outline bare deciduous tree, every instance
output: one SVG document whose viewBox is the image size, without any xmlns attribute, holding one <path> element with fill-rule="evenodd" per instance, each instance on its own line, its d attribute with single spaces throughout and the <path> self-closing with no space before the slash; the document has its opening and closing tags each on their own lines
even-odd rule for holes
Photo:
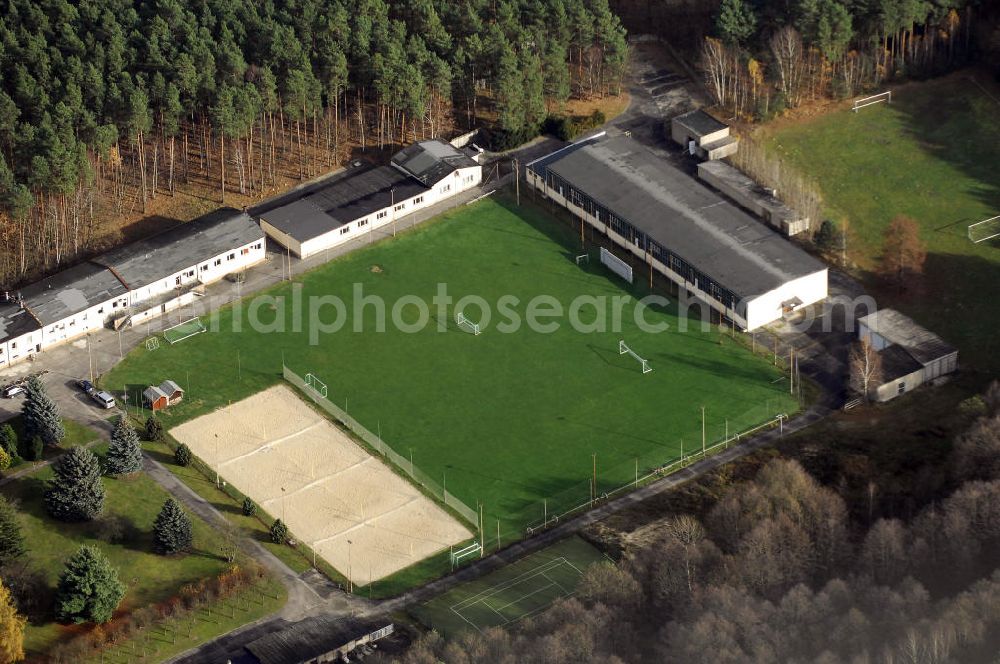
<svg viewBox="0 0 1000 664">
<path fill-rule="evenodd" d="M 860 339 L 852 345 L 849 355 L 849 367 L 851 384 L 862 394 L 866 402 L 870 400 L 873 390 L 882 382 L 883 372 L 881 355 L 874 348 L 867 339 Z"/>
</svg>

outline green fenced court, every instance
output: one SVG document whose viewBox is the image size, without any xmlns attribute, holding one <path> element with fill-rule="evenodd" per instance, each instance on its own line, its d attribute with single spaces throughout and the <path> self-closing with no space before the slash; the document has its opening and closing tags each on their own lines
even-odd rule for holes
<svg viewBox="0 0 1000 664">
<path fill-rule="evenodd" d="M 132 405 L 143 388 L 170 378 L 186 389 L 184 402 L 159 413 L 167 427 L 256 393 L 282 380 L 283 365 L 321 390 L 343 412 L 392 449 L 395 467 L 440 487 L 470 508 L 487 550 L 522 537 L 526 528 L 633 482 L 636 478 L 701 449 L 703 425 L 707 445 L 798 408 L 783 371 L 716 328 L 680 318 L 674 304 L 649 307 L 644 314 L 648 323 L 667 325 L 666 332 L 645 331 L 635 320 L 636 300 L 647 294 L 644 286 L 629 287 L 596 260 L 577 264 L 581 250 L 578 232 L 525 201 L 520 209 L 503 197 L 460 208 L 395 239 L 368 246 L 220 312 L 216 320 L 205 319 L 209 332 L 153 351 L 140 346 L 101 381 L 112 389 L 126 384 Z M 503 328 L 502 303 L 524 322 L 538 296 L 565 312 L 555 329 Z M 492 321 L 474 304 L 460 301 L 467 296 L 480 296 L 492 310 Z M 647 373 L 633 356 L 619 352 L 622 340 L 654 369 Z M 581 302 L 578 318 L 586 327 L 574 330 L 567 312 Z M 481 327 L 478 336 L 457 323 L 458 313 Z M 332 332 L 338 313 L 331 299 L 344 303 L 343 326 Z M 433 300 L 443 287 L 454 301 L 439 308 Z M 314 322 L 307 320 L 316 298 L 325 298 Z M 620 325 L 613 322 L 616 298 L 620 298 Z M 380 325 L 377 300 L 384 302 L 385 325 Z M 429 303 L 424 315 L 412 299 Z M 395 309 L 403 327 L 391 323 Z"/>
<path fill-rule="evenodd" d="M 586 567 L 607 559 L 596 549 L 578 537 L 571 537 L 474 581 L 465 584 L 410 609 L 410 613 L 426 626 L 448 636 L 466 629 L 484 630 L 490 627 L 507 625 L 539 613 L 558 599 L 574 595 Z"/>
</svg>

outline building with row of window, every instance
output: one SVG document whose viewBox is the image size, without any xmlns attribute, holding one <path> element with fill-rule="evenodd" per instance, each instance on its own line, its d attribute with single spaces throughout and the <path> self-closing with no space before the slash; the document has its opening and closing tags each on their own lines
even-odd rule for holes
<svg viewBox="0 0 1000 664">
<path fill-rule="evenodd" d="M 607 137 L 604 133 L 564 148 L 527 165 L 527 183 L 567 209 L 642 262 L 663 275 L 744 330 L 753 330 L 799 308 L 827 298 L 827 266 L 629 137 Z"/>
<path fill-rule="evenodd" d="M 408 215 L 479 185 L 482 178 L 482 168 L 478 162 L 479 152 L 473 148 L 457 148 L 444 140 L 434 139 L 416 143 L 396 153 L 390 165 L 374 167 L 355 167 L 313 186 L 304 188 L 291 197 L 283 197 L 277 206 L 265 206 L 254 211 L 266 235 L 299 258 L 305 258 L 397 222 Z"/>
<path fill-rule="evenodd" d="M 146 239 L 126 245 L 27 286 L 16 292 L 6 292 L 0 303 L 0 369 L 49 348 L 107 326 L 119 327 L 162 314 L 191 299 L 195 287 L 213 282 L 264 260 L 266 254 L 265 237 L 260 227 L 245 213 L 227 207 Z"/>
</svg>

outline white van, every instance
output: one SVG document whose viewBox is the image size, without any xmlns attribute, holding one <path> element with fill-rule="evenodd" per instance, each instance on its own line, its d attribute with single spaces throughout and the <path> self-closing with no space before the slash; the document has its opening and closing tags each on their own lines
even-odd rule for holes
<svg viewBox="0 0 1000 664">
<path fill-rule="evenodd" d="M 25 388 L 20 385 L 13 385 L 6 387 L 3 391 L 3 398 L 11 398 L 25 392 Z"/>
<path fill-rule="evenodd" d="M 97 391 L 91 393 L 91 397 L 100 405 L 106 409 L 114 408 L 116 404 L 114 397 L 109 393 L 105 391 Z"/>
</svg>

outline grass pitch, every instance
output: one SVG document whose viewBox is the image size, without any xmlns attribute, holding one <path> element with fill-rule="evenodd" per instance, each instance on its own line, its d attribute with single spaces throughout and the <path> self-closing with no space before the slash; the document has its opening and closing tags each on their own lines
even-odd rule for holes
<svg viewBox="0 0 1000 664">
<path fill-rule="evenodd" d="M 482 502 L 488 547 L 495 543 L 498 521 L 502 538 L 518 537 L 526 525 L 588 500 L 596 466 L 598 494 L 633 480 L 636 473 L 662 464 L 701 447 L 703 405 L 708 443 L 722 437 L 727 423 L 731 432 L 746 429 L 779 412 L 791 413 L 797 408 L 778 369 L 716 332 L 702 332 L 697 322 L 681 333 L 676 312 L 670 307 L 646 312 L 647 321 L 669 324 L 667 333 L 642 332 L 632 317 L 639 288 L 622 310 L 621 331 L 577 332 L 562 319 L 559 329 L 542 334 L 526 327 L 506 334 L 496 328 L 497 317 L 476 337 L 455 325 L 453 308 L 440 316 L 433 306 L 427 327 L 411 334 L 388 323 L 384 332 L 375 331 L 375 309 L 370 305 L 363 311 L 364 332 L 353 331 L 353 321 L 310 346 L 308 325 L 295 332 L 292 307 L 259 298 L 222 312 L 219 329 L 150 352 L 141 345 L 101 382 L 110 387 L 126 384 L 133 393 L 170 377 L 188 390 L 184 402 L 161 415 L 168 427 L 279 383 L 282 359 L 301 376 L 311 371 L 327 385 L 329 398 L 387 441 L 397 452 L 474 509 Z M 505 294 L 520 299 L 513 309 L 523 318 L 530 299 L 544 294 L 565 308 L 578 296 L 607 297 L 626 295 L 622 283 L 595 260 L 579 267 L 573 258 L 581 252 L 575 232 L 527 205 L 519 209 L 504 200 L 488 200 L 455 211 L 420 229 L 350 254 L 301 277 L 302 302 L 314 295 L 337 295 L 353 310 L 355 283 L 386 301 L 388 310 L 403 297 L 415 295 L 429 303 L 442 282 L 455 299 L 476 294 L 493 305 Z M 284 323 L 284 332 L 231 331 L 234 315 L 246 321 L 253 306 L 263 320 Z M 620 339 L 652 363 L 653 372 L 643 375 L 638 361 L 618 351 Z M 284 283 L 268 292 L 276 298 L 291 298 L 293 286 Z M 415 306 L 401 308 L 408 323 L 418 318 Z M 583 308 L 580 319 L 594 321 L 593 308 Z M 474 307 L 465 313 L 473 320 L 483 320 Z M 333 320 L 332 307 L 322 314 L 325 321 Z"/>
<path fill-rule="evenodd" d="M 448 636 L 470 629 L 482 631 L 490 627 L 507 625 L 533 615 L 545 609 L 557 599 L 573 595 L 584 571 L 589 565 L 606 560 L 597 549 L 578 537 L 571 537 L 526 557 L 500 570 L 465 584 L 410 609 L 411 613 L 426 626 Z"/>
<path fill-rule="evenodd" d="M 985 368 L 987 374 L 1000 369 L 1000 308 L 991 303 L 988 293 L 1000 282 L 1000 239 L 974 244 L 967 237 L 967 225 L 1000 214 L 1000 89 L 980 76 L 985 92 L 963 72 L 940 80 L 909 84 L 893 92 L 892 105 L 880 104 L 854 112 L 846 110 L 791 124 L 778 123 L 767 132 L 770 147 L 819 184 L 832 219 L 849 222 L 849 256 L 866 272 L 876 267 L 884 230 L 894 216 L 905 213 L 918 221 L 929 252 L 922 281 L 906 294 L 883 288 L 877 279 L 866 274 L 867 287 L 884 303 L 893 304 L 960 348 L 965 366 Z"/>
</svg>

